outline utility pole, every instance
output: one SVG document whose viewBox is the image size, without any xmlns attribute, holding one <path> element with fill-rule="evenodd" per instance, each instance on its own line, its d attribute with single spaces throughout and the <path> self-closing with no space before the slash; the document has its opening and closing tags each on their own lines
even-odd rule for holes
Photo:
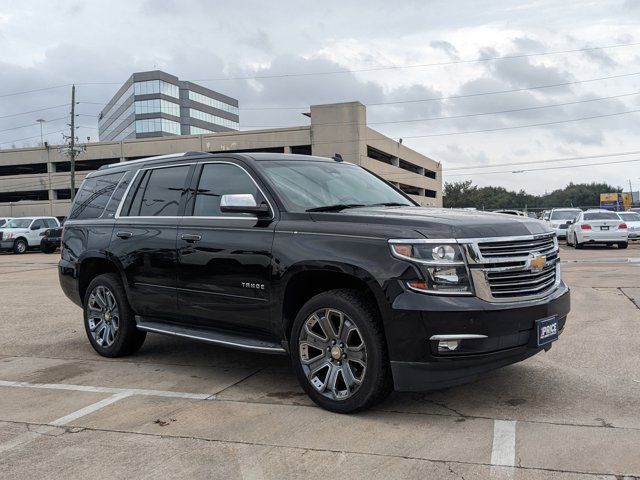
<svg viewBox="0 0 640 480">
<path fill-rule="evenodd" d="M 75 160 L 77 155 L 85 150 L 85 146 L 77 147 L 76 144 L 77 139 L 75 131 L 76 130 L 75 121 L 75 107 L 76 103 L 75 98 L 75 85 L 72 85 L 71 100 L 71 121 L 69 125 L 70 127 L 70 136 L 62 135 L 69 142 L 66 146 L 60 149 L 60 153 L 64 153 L 69 157 L 70 163 L 70 196 L 72 202 L 75 195 Z"/>
</svg>

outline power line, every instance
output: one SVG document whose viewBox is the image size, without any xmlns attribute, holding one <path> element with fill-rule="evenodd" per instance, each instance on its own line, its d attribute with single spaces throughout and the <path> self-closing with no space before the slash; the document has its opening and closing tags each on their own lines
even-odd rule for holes
<svg viewBox="0 0 640 480">
<path fill-rule="evenodd" d="M 1 98 L 20 95 L 38 92 L 56 89 L 67 87 L 71 85 L 72 84 L 63 84 L 65 85 L 60 85 L 29 90 L 4 94 L 0 94 L 0 98 Z"/>
<path fill-rule="evenodd" d="M 35 127 L 36 123 L 30 123 L 30 124 L 19 126 L 14 127 L 6 129 L 0 130 L 0 133 L 30 127 Z M 46 122 L 54 122 L 66 119 L 68 117 L 64 116 L 66 117 L 58 117 L 60 118 L 46 120 Z"/>
<path fill-rule="evenodd" d="M 516 174 L 534 171 L 539 171 L 560 169 L 573 168 L 592 166 L 616 164 L 620 164 L 636 162 L 640 162 L 640 158 L 636 159 L 602 162 L 583 164 L 567 165 L 551 167 L 547 167 L 535 168 L 519 170 L 510 170 L 491 172 L 482 172 L 467 174 L 461 174 L 445 175 L 448 177 L 459 176 L 484 175 L 508 173 Z"/>
<path fill-rule="evenodd" d="M 456 99 L 499 94 L 520 92 L 524 91 L 544 89 L 598 81 L 640 75 L 640 72 L 635 72 L 623 74 L 600 77 L 589 79 L 558 83 L 504 90 L 483 92 L 469 94 L 455 95 L 417 99 L 385 102 L 369 103 L 365 103 L 366 107 L 371 107 L 387 105 L 415 103 Z M 252 110 L 258 111 L 263 110 L 294 110 L 307 109 L 310 107 L 307 106 L 303 107 L 248 107 L 240 108 L 241 111 Z"/>
<path fill-rule="evenodd" d="M 521 162 L 514 162 L 489 165 L 487 164 L 470 166 L 449 168 L 445 168 L 446 171 L 452 171 L 485 168 L 492 168 L 506 166 L 514 166 L 530 164 L 545 163 L 551 163 L 576 160 L 610 157 L 615 156 L 619 156 L 640 154 L 640 150 L 636 150 L 634 151 L 624 152 L 605 154 L 586 156 L 567 157 L 543 160 L 536 160 Z"/>
<path fill-rule="evenodd" d="M 4 142 L 0 142 L 0 145 L 10 144 L 21 141 L 26 140 L 37 138 L 41 138 L 40 137 L 39 133 L 38 135 L 28 137 L 24 137 L 22 138 Z M 59 130 L 51 132 L 48 132 L 44 135 L 49 135 L 57 133 L 60 133 L 67 130 L 62 129 L 64 130 Z"/>
<path fill-rule="evenodd" d="M 456 132 L 449 132 L 425 135 L 403 136 L 402 139 L 425 138 L 459 135 L 465 134 L 484 133 L 534 127 L 554 125 L 574 122 L 602 118 L 610 117 L 640 112 L 640 109 L 628 111 L 584 117 L 550 122 L 543 122 L 539 123 L 496 128 Z"/>
<path fill-rule="evenodd" d="M 204 82 L 257 79 L 286 78 L 355 73 L 403 69 L 409 69 L 462 64 L 486 62 L 530 57 L 572 53 L 605 49 L 635 46 L 640 45 L 640 41 L 635 43 L 606 45 L 608 46 L 591 47 L 535 53 L 510 55 L 495 57 L 487 57 L 483 58 L 419 64 L 399 65 L 395 65 L 354 69 L 350 70 L 346 69 L 316 72 L 306 72 L 275 74 L 238 76 L 230 77 L 222 77 L 191 80 L 194 82 Z"/>
<path fill-rule="evenodd" d="M 367 122 L 367 125 L 380 125 L 389 124 L 410 123 L 428 121 L 454 119 L 465 118 L 490 115 L 528 111 L 547 108 L 572 105 L 625 97 L 630 96 L 639 95 L 640 91 L 618 95 L 568 102 L 538 106 L 496 111 L 469 114 L 419 118 L 413 119 L 372 122 Z M 312 126 L 328 126 L 351 125 L 355 125 L 361 122 L 354 122 L 315 123 Z M 286 127 L 289 125 L 240 125 L 244 128 L 275 128 Z"/>
<path fill-rule="evenodd" d="M 68 104 L 63 104 L 51 107 L 47 107 L 34 110 L 16 113 L 2 116 L 0 116 L 0 119 L 8 118 L 23 115 L 39 112 L 49 110 L 65 107 L 70 105 L 67 103 Z"/>
</svg>

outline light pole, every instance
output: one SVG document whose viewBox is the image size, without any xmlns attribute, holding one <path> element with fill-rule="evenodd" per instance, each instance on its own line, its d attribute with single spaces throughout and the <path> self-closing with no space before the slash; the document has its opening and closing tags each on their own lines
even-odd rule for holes
<svg viewBox="0 0 640 480">
<path fill-rule="evenodd" d="M 47 121 L 41 118 L 36 120 L 40 125 L 40 132 L 41 142 L 41 146 L 44 146 L 43 137 L 43 123 Z"/>
</svg>

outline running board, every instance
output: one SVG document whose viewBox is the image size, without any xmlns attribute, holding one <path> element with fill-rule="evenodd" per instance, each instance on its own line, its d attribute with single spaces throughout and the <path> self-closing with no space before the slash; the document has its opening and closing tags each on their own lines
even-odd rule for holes
<svg viewBox="0 0 640 480">
<path fill-rule="evenodd" d="M 286 354 L 286 351 L 279 343 L 245 337 L 234 333 L 211 330 L 165 323 L 153 320 L 148 320 L 142 317 L 136 315 L 135 319 L 138 329 L 144 331 L 169 335 L 206 343 L 255 352 L 274 354 Z"/>
</svg>

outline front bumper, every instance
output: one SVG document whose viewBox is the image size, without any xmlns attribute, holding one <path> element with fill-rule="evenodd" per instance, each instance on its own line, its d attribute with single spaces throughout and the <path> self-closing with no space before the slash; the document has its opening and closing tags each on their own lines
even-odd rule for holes
<svg viewBox="0 0 640 480">
<path fill-rule="evenodd" d="M 540 300 L 508 303 L 490 303 L 474 297 L 439 297 L 410 292 L 401 293 L 393 303 L 393 319 L 384 323 L 395 388 L 399 391 L 423 391 L 437 389 L 467 382 L 490 370 L 521 361 L 543 350 L 549 350 L 551 343 L 538 348 L 534 327 L 535 321 L 556 315 L 559 320 L 560 333 L 564 327 L 570 308 L 570 295 L 566 284 L 562 283 L 551 295 Z M 430 341 L 431 336 L 444 334 L 470 334 L 485 335 L 486 339 L 462 341 L 460 352 L 440 353 L 437 349 L 437 342 Z"/>
<path fill-rule="evenodd" d="M 0 250 L 9 250 L 13 249 L 14 244 L 14 240 L 12 239 L 8 240 L 4 240 L 0 241 Z"/>
</svg>

